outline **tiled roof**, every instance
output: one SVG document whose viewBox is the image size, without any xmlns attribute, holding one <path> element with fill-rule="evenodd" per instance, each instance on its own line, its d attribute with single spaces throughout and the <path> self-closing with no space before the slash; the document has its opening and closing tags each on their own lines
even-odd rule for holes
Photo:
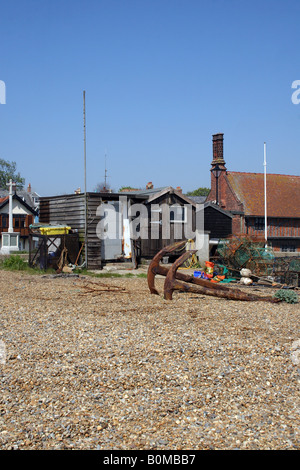
<svg viewBox="0 0 300 470">
<path fill-rule="evenodd" d="M 34 208 L 35 204 L 34 205 L 33 197 L 40 197 L 37 195 L 38 194 L 33 192 L 29 193 L 28 191 L 22 190 L 17 190 L 16 194 L 25 202 L 32 208 Z M 2 199 L 2 203 L 5 198 L 8 198 L 9 192 L 8 190 L 0 188 L 0 202 Z"/>
<path fill-rule="evenodd" d="M 267 174 L 266 180 L 267 198 L 267 216 L 272 217 L 296 217 L 300 218 L 300 176 L 296 176 L 275 174 Z M 259 173 L 227 172 L 227 177 L 230 184 L 237 196 L 244 206 L 245 215 L 264 216 L 264 173 Z"/>
<path fill-rule="evenodd" d="M 199 204 L 204 204 L 207 198 L 207 196 L 190 196 L 186 195 L 186 197 L 187 197 L 193 201 L 194 203 Z"/>
<path fill-rule="evenodd" d="M 15 201 L 15 199 L 17 200 L 25 207 L 29 210 L 34 214 L 37 215 L 37 211 L 30 205 L 22 198 L 16 194 L 12 194 L 14 195 L 12 196 Z M 0 197 L 0 208 L 2 208 L 9 203 L 9 196 L 5 196 L 7 197 Z"/>
<path fill-rule="evenodd" d="M 4 197 L 0 197 L 0 205 L 7 200 L 8 200 L 8 196 Z"/>
</svg>

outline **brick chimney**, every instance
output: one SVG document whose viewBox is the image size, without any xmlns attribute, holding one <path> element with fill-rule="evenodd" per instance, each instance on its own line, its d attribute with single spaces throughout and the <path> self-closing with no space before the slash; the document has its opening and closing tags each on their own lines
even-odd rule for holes
<svg viewBox="0 0 300 470">
<path fill-rule="evenodd" d="M 215 201 L 219 205 L 224 207 L 223 197 L 223 178 L 226 173 L 226 169 L 224 157 L 224 144 L 223 146 L 224 138 L 224 133 L 217 133 L 212 136 L 213 148 L 213 159 L 211 165 L 211 191 L 209 196 L 209 200 Z"/>
<path fill-rule="evenodd" d="M 31 184 L 29 183 L 27 188 L 27 192 L 29 193 L 33 192 L 31 190 Z"/>
<path fill-rule="evenodd" d="M 224 140 L 224 134 L 222 133 L 217 133 L 219 134 L 215 134 L 212 136 L 213 146 L 213 158 L 212 165 L 214 165 L 218 163 L 221 167 L 222 164 L 225 168 L 224 153 L 224 144 L 223 146 Z"/>
</svg>

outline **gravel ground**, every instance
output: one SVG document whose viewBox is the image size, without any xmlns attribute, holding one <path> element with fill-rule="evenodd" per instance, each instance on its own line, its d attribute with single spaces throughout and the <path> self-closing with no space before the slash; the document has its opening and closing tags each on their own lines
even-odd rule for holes
<svg viewBox="0 0 300 470">
<path fill-rule="evenodd" d="M 86 277 L 56 277 L 31 275 L 27 273 L 0 271 L 0 344 L 2 351 L 0 358 L 0 449 L 150 450 L 261 449 L 299 450 L 299 370 L 300 346 L 299 322 L 300 304 L 231 301 L 193 294 L 175 293 L 172 301 L 165 301 L 162 296 L 149 295 L 146 279 L 138 278 L 99 279 Z M 155 281 L 162 294 L 163 278 Z M 95 291 L 84 288 L 89 284 Z M 273 289 L 264 289 L 269 293 L 274 293 Z"/>
</svg>

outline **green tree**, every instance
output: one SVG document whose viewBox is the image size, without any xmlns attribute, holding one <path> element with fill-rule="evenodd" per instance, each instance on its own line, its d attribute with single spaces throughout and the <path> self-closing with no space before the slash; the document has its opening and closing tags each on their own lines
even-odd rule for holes
<svg viewBox="0 0 300 470">
<path fill-rule="evenodd" d="M 208 196 L 210 189 L 205 187 L 201 187 L 193 191 L 191 191 L 186 193 L 187 196 Z"/>
<path fill-rule="evenodd" d="M 15 182 L 18 189 L 23 189 L 25 183 L 25 179 L 21 177 L 20 173 L 16 171 L 16 162 L 10 162 L 3 159 L 0 159 L 0 188 L 5 189 L 7 189 L 7 182 L 8 184 L 11 178 L 14 184 Z"/>
</svg>

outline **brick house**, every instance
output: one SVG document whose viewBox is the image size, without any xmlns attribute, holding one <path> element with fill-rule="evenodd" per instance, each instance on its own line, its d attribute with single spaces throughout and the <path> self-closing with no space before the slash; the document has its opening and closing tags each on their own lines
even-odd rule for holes
<svg viewBox="0 0 300 470">
<path fill-rule="evenodd" d="M 223 209 L 228 211 L 233 215 L 232 224 L 232 234 L 242 233 L 263 238 L 265 234 L 264 191 L 264 173 L 253 173 L 228 171 L 224 160 L 223 141 L 223 133 L 213 134 L 213 159 L 211 165 L 211 189 L 206 201 L 212 201 L 217 204 Z M 291 252 L 300 251 L 300 176 L 275 174 L 267 174 L 266 180 L 267 194 L 267 234 L 268 242 L 275 251 Z"/>
<path fill-rule="evenodd" d="M 20 244 L 19 249 L 29 251 L 29 246 L 28 242 L 29 238 L 29 227 L 35 220 L 38 214 L 35 208 L 30 204 L 30 200 L 26 200 L 22 191 L 19 192 L 12 195 L 13 231 L 20 234 L 19 240 Z M 0 238 L 3 233 L 8 232 L 9 226 L 9 196 L 6 195 L 7 191 L 0 191 Z"/>
</svg>

